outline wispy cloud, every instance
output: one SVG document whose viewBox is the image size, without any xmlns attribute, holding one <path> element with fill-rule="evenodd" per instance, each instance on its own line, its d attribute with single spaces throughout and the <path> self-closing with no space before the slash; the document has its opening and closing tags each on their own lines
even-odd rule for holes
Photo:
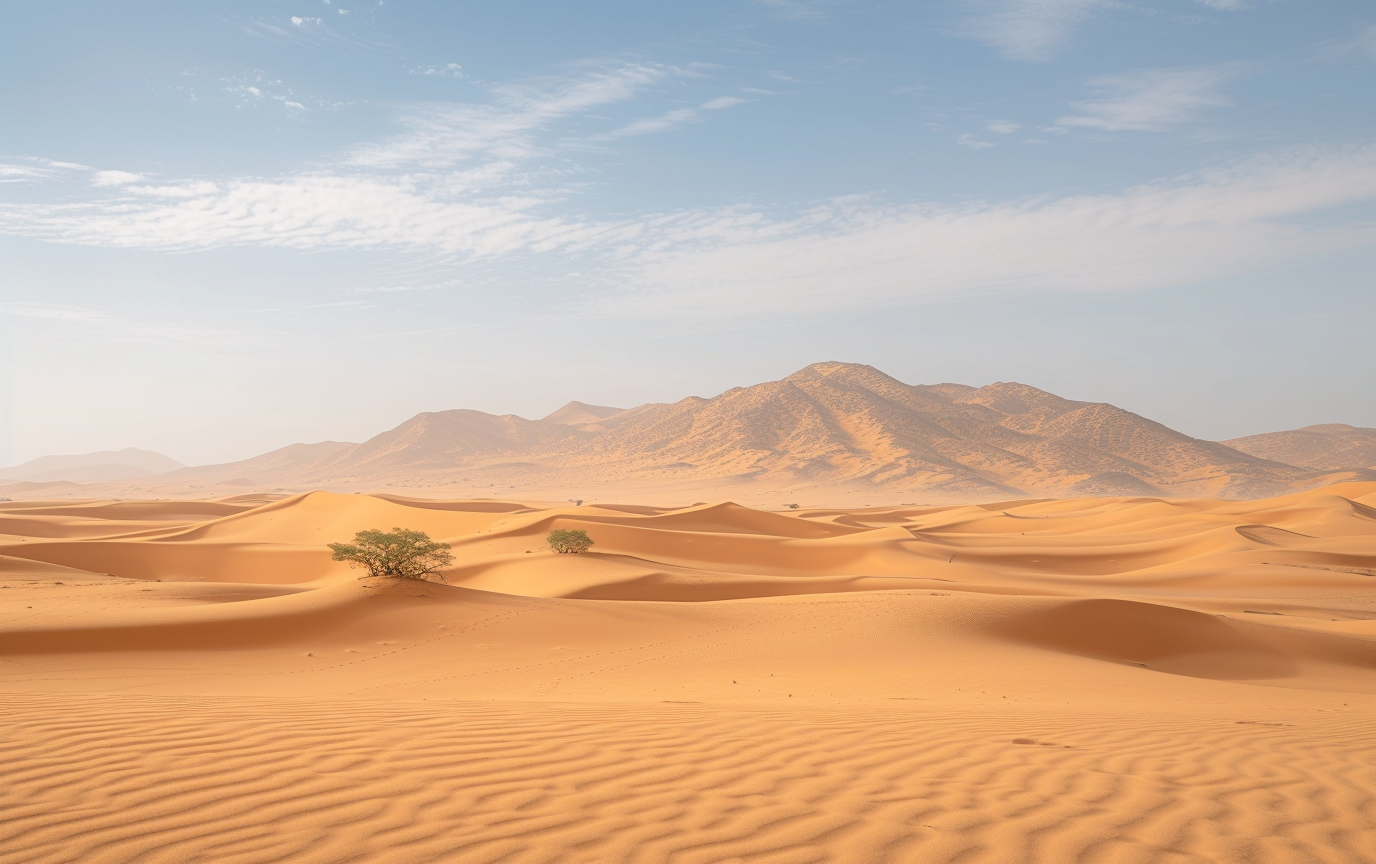
<svg viewBox="0 0 1376 864">
<path fill-rule="evenodd" d="M 756 315 L 783 308 L 806 312 L 860 305 L 907 303 L 929 297 L 984 291 L 1094 291 L 1154 288 L 1256 270 L 1287 256 L 1376 247 L 1376 225 L 1304 219 L 1347 204 L 1376 202 L 1376 147 L 1348 151 L 1292 152 L 1105 195 L 1009 201 L 954 207 L 925 203 L 895 208 L 860 199 L 830 200 L 783 220 L 748 208 L 681 211 L 613 222 L 547 216 L 539 199 L 453 200 L 445 188 L 402 179 L 321 176 L 220 183 L 190 198 L 141 198 L 126 187 L 104 208 L 0 209 L 0 230 L 67 242 L 155 249 L 191 249 L 233 244 L 306 249 L 337 248 L 415 250 L 467 259 L 522 255 L 576 257 L 582 285 L 605 285 L 605 302 L 593 302 L 594 314 L 610 316 Z M 14 313 L 73 321 L 162 338 L 180 338 L 177 325 L 133 325 L 107 316 L 32 308 Z"/>
<path fill-rule="evenodd" d="M 1058 118 L 1057 123 L 1062 126 L 1092 128 L 1107 131 L 1161 131 L 1194 119 L 1209 109 L 1231 105 L 1231 100 L 1219 90 L 1222 86 L 1245 72 L 1246 65 L 1230 63 L 1208 66 L 1141 70 L 1125 74 L 1101 77 L 1090 82 L 1095 98 L 1072 104 L 1077 113 Z"/>
<path fill-rule="evenodd" d="M 354 54 L 375 51 L 384 46 L 376 40 L 360 38 L 355 34 L 346 33 L 331 26 L 331 22 L 318 16 L 293 15 L 285 18 L 258 18 L 246 20 L 241 26 L 242 32 L 256 40 L 299 49 L 332 49 Z M 340 25 L 345 24 L 336 17 L 334 23 Z"/>
<path fill-rule="evenodd" d="M 5 167 L 16 178 L 69 186 L 43 203 L 0 202 L 0 232 L 57 242 L 140 249 L 189 250 L 229 246 L 421 252 L 452 280 L 465 262 L 520 256 L 572 265 L 582 285 L 606 292 L 597 315 L 759 314 L 771 309 L 819 310 L 857 304 L 907 303 L 922 297 L 985 290 L 1114 290 L 1172 285 L 1253 268 L 1284 255 L 1376 246 L 1376 228 L 1359 222 L 1307 225 L 1305 216 L 1347 203 L 1376 201 L 1376 149 L 1293 153 L 1105 195 L 1007 201 L 957 207 L 934 204 L 888 206 L 865 199 L 829 200 L 785 218 L 749 208 L 655 213 L 612 219 L 589 218 L 557 204 L 571 192 L 519 185 L 513 178 L 539 171 L 557 147 L 589 140 L 560 134 L 561 120 L 607 123 L 602 107 L 632 99 L 678 72 L 667 67 L 632 64 L 597 68 L 562 80 L 495 88 L 490 104 L 427 104 L 407 108 L 401 133 L 309 170 L 285 176 L 168 180 L 51 161 Z M 1078 103 L 1062 125 L 1111 131 L 1163 129 L 1227 102 L 1218 89 L 1243 66 L 1153 70 L 1094 81 L 1095 98 Z M 664 130 L 740 104 L 735 96 L 722 96 L 616 128 L 622 137 Z M 137 325 L 96 312 L 33 307 L 12 313 L 174 338 L 178 325 Z M 995 119 L 985 126 L 992 135 L 1011 135 L 1019 124 Z M 993 144 L 968 134 L 961 143 L 978 148 Z"/>
<path fill-rule="evenodd" d="M 118 247 L 172 250 L 244 245 L 297 249 L 360 248 L 424 249 L 476 257 L 504 254 L 523 249 L 546 250 L 580 248 L 597 236 L 618 231 L 617 226 L 575 223 L 535 213 L 542 199 L 507 196 L 487 199 L 451 198 L 442 180 L 426 181 L 360 176 L 314 175 L 268 180 L 240 180 L 204 187 L 189 185 L 186 196 L 122 197 L 86 205 L 0 205 L 0 231 L 54 241 Z"/>
<path fill-rule="evenodd" d="M 417 74 L 432 77 L 440 77 L 459 78 L 463 77 L 462 65 L 453 62 L 447 64 L 416 67 L 412 70 L 412 74 Z"/>
<path fill-rule="evenodd" d="M 257 70 L 248 73 L 221 79 L 223 92 L 231 95 L 241 107 L 253 104 L 275 102 L 292 111 L 307 111 L 306 106 L 282 80 L 270 77 L 267 73 Z"/>
<path fill-rule="evenodd" d="M 410 106 L 399 120 L 406 131 L 379 143 L 362 146 L 349 154 L 346 160 L 349 165 L 379 168 L 413 167 L 430 169 L 450 167 L 480 154 L 503 159 L 526 159 L 538 154 L 535 134 L 549 123 L 597 107 L 629 99 L 645 87 L 665 77 L 667 70 L 649 65 L 634 64 L 595 71 L 578 78 L 496 88 L 492 104 L 430 103 Z"/>
<path fill-rule="evenodd" d="M 699 122 L 703 119 L 702 111 L 716 111 L 743 104 L 745 100 L 735 97 L 725 96 L 712 99 L 695 108 L 688 107 L 670 110 L 656 117 L 637 120 L 607 134 L 604 138 L 628 137 L 665 131 L 681 125 Z"/>
<path fill-rule="evenodd" d="M 93 185 L 103 187 L 121 186 L 136 182 L 141 179 L 141 175 L 131 172 L 116 170 L 105 170 L 95 172 L 92 181 Z"/>
<path fill-rule="evenodd" d="M 332 165 L 286 177 L 152 182 L 132 173 L 107 171 L 94 176 L 106 194 L 82 202 L 63 195 L 64 203 L 0 203 L 0 231 L 54 241 L 130 248 L 193 249 L 235 245 L 298 248 L 410 248 L 466 257 L 487 257 L 519 251 L 577 250 L 640 230 L 636 224 L 548 216 L 546 204 L 568 192 L 520 182 L 540 173 L 554 146 L 547 143 L 557 122 L 629 99 L 677 70 L 638 64 L 594 69 L 574 78 L 497 88 L 490 104 L 442 103 L 409 106 L 401 119 L 403 133 L 350 151 Z M 651 119 L 642 128 L 622 128 L 621 136 L 655 131 L 742 103 L 738 97 L 720 96 L 679 113 Z"/>
<path fill-rule="evenodd" d="M 974 0 L 964 5 L 970 13 L 963 21 L 960 29 L 963 34 L 989 45 L 1006 58 L 1027 61 L 1043 61 L 1049 59 L 1062 49 L 1077 29 L 1096 12 L 1118 6 L 1117 0 Z"/>
<path fill-rule="evenodd" d="M 45 179 L 49 179 L 57 176 L 57 172 L 50 169 L 46 169 L 30 165 L 24 165 L 0 163 L 0 183 L 32 182 Z"/>
<path fill-rule="evenodd" d="M 1344 152 L 1320 151 L 1282 154 L 1112 194 L 983 204 L 959 208 L 936 206 L 880 207 L 861 200 L 834 200 L 783 223 L 746 211 L 685 213 L 659 227 L 654 241 L 627 255 L 606 281 L 618 286 L 592 314 L 608 317 L 669 317 L 773 314 L 780 309 L 813 312 L 858 306 L 910 303 L 925 298 L 993 291 L 1117 291 L 1165 287 L 1258 270 L 1288 257 L 1376 247 L 1376 224 L 1305 225 L 1303 217 L 1352 203 L 1376 201 L 1376 147 Z"/>
</svg>

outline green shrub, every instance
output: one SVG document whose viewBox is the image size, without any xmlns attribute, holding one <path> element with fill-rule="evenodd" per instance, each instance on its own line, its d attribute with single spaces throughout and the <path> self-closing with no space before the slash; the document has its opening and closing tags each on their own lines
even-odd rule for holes
<svg viewBox="0 0 1376 864">
<path fill-rule="evenodd" d="M 353 543 L 332 543 L 327 545 L 333 552 L 332 560 L 350 562 L 350 566 L 366 568 L 368 576 L 423 580 L 452 563 L 454 559 L 447 544 L 435 542 L 424 532 L 398 528 L 390 532 L 373 529 L 356 533 Z"/>
<path fill-rule="evenodd" d="M 551 532 L 547 538 L 548 545 L 555 551 L 562 554 L 575 554 L 586 552 L 594 543 L 585 531 L 576 529 L 559 529 Z"/>
</svg>

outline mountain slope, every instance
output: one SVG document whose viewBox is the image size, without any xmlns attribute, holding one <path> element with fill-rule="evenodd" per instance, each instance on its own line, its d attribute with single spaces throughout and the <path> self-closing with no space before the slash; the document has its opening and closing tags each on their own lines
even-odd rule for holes
<svg viewBox="0 0 1376 864">
<path fill-rule="evenodd" d="M 360 490 L 383 486 L 444 490 L 447 495 L 491 494 L 484 489 L 539 489 L 560 497 L 599 488 L 726 489 L 743 484 L 762 491 L 845 489 L 848 494 L 930 492 L 933 498 L 979 500 L 1021 497 L 1126 496 L 1257 498 L 1376 474 L 1376 431 L 1332 425 L 1222 443 L 1196 439 L 1111 404 L 1069 400 L 1028 385 L 1005 381 L 979 387 L 950 383 L 911 386 L 867 365 L 830 362 L 811 365 L 777 381 L 732 389 L 711 398 L 694 397 L 625 409 L 571 402 L 541 420 L 462 409 L 423 413 L 360 444 L 337 442 L 293 445 L 240 462 L 175 470 L 154 480 L 202 490 L 206 484 Z"/>
<path fill-rule="evenodd" d="M 956 384 L 908 385 L 866 365 L 817 363 L 780 380 L 730 390 L 712 398 L 690 397 L 671 404 L 654 404 L 623 410 L 573 403 L 540 420 L 466 410 L 423 413 L 390 431 L 290 472 L 294 484 L 382 483 L 424 485 L 471 482 L 479 486 L 538 479 L 546 484 L 605 482 L 764 482 L 784 489 L 819 484 L 923 490 L 974 497 L 1085 495 L 1204 495 L 1242 498 L 1278 494 L 1304 486 L 1317 472 L 1250 455 L 1220 443 L 1198 440 L 1112 405 L 1068 400 L 1023 384 L 1002 382 L 979 388 Z"/>
<path fill-rule="evenodd" d="M 622 412 L 627 409 L 605 406 L 598 406 L 576 401 L 571 401 L 542 419 L 564 425 L 581 426 L 594 423 Z"/>
<path fill-rule="evenodd" d="M 100 451 L 86 454 L 44 456 L 16 466 L 0 469 L 0 479 L 39 482 L 63 481 L 78 482 L 101 482 L 141 478 L 185 467 L 181 463 L 160 453 L 134 448 L 128 448 L 118 451 Z"/>
<path fill-rule="evenodd" d="M 1244 454 L 1218 443 L 1198 440 L 1111 405 L 1070 401 L 1025 385 L 1004 382 L 977 389 L 957 385 L 911 386 L 862 364 L 826 363 L 812 365 L 780 381 L 731 390 L 713 399 L 689 399 L 645 412 L 614 431 L 588 440 L 568 455 L 569 462 L 632 474 L 675 469 L 714 476 L 742 475 L 793 481 L 856 481 L 977 494 L 1036 492 L 1059 494 L 1203 494 L 1248 497 L 1286 491 L 1309 472 Z"/>
<path fill-rule="evenodd" d="M 173 482 L 209 481 L 213 482 L 242 481 L 260 482 L 269 485 L 279 482 L 282 478 L 299 475 L 310 471 L 312 467 L 342 452 L 358 447 L 357 443 L 327 441 L 310 444 L 299 443 L 286 446 L 255 457 L 234 462 L 183 468 L 158 479 Z"/>
<path fill-rule="evenodd" d="M 1376 469 L 1376 429 L 1356 427 L 1344 424 L 1321 424 L 1298 429 L 1244 437 L 1222 442 L 1229 446 L 1252 455 L 1318 470 L 1333 471 Z"/>
</svg>

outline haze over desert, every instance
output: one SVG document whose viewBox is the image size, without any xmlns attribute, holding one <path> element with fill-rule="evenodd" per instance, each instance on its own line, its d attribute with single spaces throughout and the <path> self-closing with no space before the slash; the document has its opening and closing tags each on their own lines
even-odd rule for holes
<svg viewBox="0 0 1376 864">
<path fill-rule="evenodd" d="M 1376 864 L 1376 8 L 1367 0 L 1180 0 L 700 1 L 160 0 L 130 4 L 51 0 L 0 5 L 0 570 L 0 864 Z"/>
</svg>

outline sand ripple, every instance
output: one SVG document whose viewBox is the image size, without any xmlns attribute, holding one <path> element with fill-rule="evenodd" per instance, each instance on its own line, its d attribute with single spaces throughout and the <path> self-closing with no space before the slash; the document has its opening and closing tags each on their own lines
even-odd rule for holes
<svg viewBox="0 0 1376 864">
<path fill-rule="evenodd" d="M 554 704 L 275 704 L 229 705 L 212 701 L 19 697 L 9 703 L 3 737 L 6 776 L 0 862 L 174 864 L 197 862 L 727 862 L 1350 862 L 1376 861 L 1376 766 L 1360 756 L 1371 730 L 1366 717 L 1292 723 L 1227 720 L 1150 722 L 1048 715 L 1017 719 L 967 715 L 725 709 L 689 704 L 600 707 Z"/>
</svg>

